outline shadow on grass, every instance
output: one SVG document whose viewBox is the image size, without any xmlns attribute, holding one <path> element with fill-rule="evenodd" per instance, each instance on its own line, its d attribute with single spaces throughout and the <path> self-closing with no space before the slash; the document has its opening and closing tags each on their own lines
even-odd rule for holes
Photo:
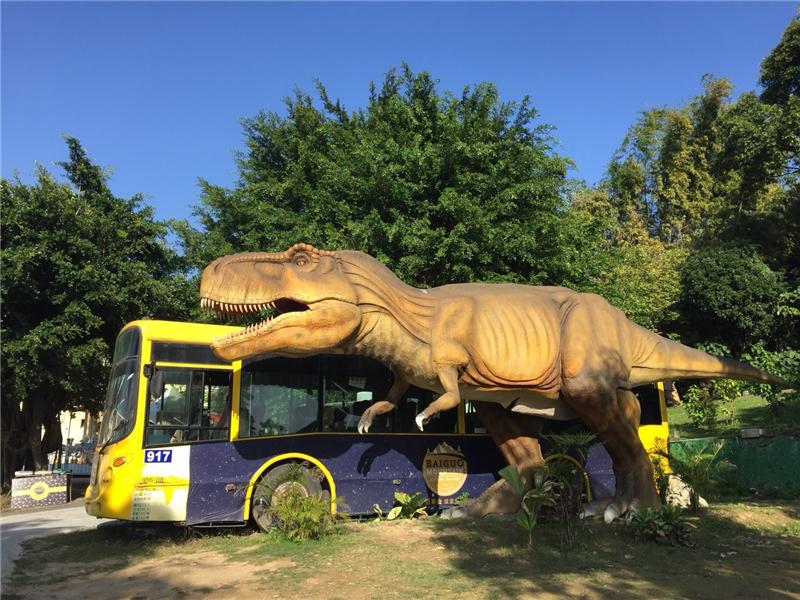
<svg viewBox="0 0 800 600">
<path fill-rule="evenodd" d="M 438 541 L 446 547 L 456 568 L 479 584 L 491 581 L 493 592 L 499 597 L 517 597 L 523 595 L 552 594 L 558 596 L 635 598 L 698 598 L 765 597 L 788 598 L 800 593 L 800 547 L 797 536 L 764 533 L 748 527 L 725 515 L 724 511 L 712 510 L 701 514 L 693 539 L 694 547 L 676 547 L 659 545 L 653 542 L 634 542 L 631 530 L 622 523 L 607 525 L 601 522 L 586 523 L 579 544 L 570 550 L 561 550 L 558 526 L 554 523 L 543 524 L 534 531 L 534 549 L 527 548 L 527 534 L 509 518 L 493 518 L 464 522 L 440 521 L 436 524 L 439 534 Z M 796 519 L 798 505 L 781 509 Z"/>
<path fill-rule="evenodd" d="M 692 548 L 635 542 L 626 524 L 585 523 L 578 543 L 572 550 L 561 550 L 559 524 L 545 521 L 534 531 L 534 548 L 527 548 L 527 534 L 509 517 L 448 521 L 432 518 L 416 522 L 355 525 L 345 534 L 310 543 L 294 544 L 248 530 L 187 530 L 172 526 L 147 527 L 118 524 L 28 542 L 5 598 L 156 598 L 201 597 L 227 590 L 243 597 L 259 597 L 266 588 L 273 593 L 304 590 L 308 596 L 346 598 L 351 590 L 364 596 L 404 598 L 412 593 L 443 597 L 466 593 L 470 598 L 538 596 L 604 598 L 789 598 L 800 594 L 800 529 L 786 529 L 787 522 L 800 528 L 800 501 L 721 504 L 701 513 Z M 286 568 L 273 571 L 264 567 L 284 556 Z M 222 553 L 228 560 L 209 562 L 208 552 Z M 142 571 L 123 570 L 153 558 Z M 47 580 L 46 595 L 37 595 L 42 580 Z M 254 570 L 258 578 L 247 580 L 248 569 Z M 319 580 L 315 587 L 305 587 L 312 579 Z"/>
</svg>

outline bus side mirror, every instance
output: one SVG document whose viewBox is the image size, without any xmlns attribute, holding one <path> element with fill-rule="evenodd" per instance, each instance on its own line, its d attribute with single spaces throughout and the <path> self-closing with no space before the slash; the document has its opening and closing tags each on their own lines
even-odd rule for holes
<svg viewBox="0 0 800 600">
<path fill-rule="evenodd" d="M 157 398 L 161 396 L 163 385 L 163 375 L 162 371 L 155 369 L 154 365 L 146 365 L 144 373 L 149 380 L 148 385 L 148 391 L 151 398 Z"/>
</svg>

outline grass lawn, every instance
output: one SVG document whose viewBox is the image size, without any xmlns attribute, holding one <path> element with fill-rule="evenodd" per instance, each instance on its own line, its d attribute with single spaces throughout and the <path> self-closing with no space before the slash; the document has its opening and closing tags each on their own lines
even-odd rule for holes
<svg viewBox="0 0 800 600">
<path fill-rule="evenodd" d="M 433 518 L 411 521 L 346 523 L 341 533 L 317 542 L 289 543 L 275 536 L 244 531 L 186 535 L 175 527 L 143 529 L 122 525 L 28 541 L 4 598 L 131 598 L 198 598 L 219 593 L 244 598 L 453 598 L 745 598 L 790 597 L 800 593 L 800 501 L 776 503 L 717 503 L 700 515 L 692 547 L 675 547 L 635 541 L 624 523 L 585 522 L 579 542 L 572 550 L 561 550 L 558 524 L 546 521 L 536 528 L 534 549 L 527 548 L 526 535 L 510 517 L 449 521 Z"/>
<path fill-rule="evenodd" d="M 723 436 L 734 434 L 744 427 L 759 427 L 779 429 L 798 427 L 800 423 L 800 406 L 788 405 L 773 415 L 766 400 L 758 396 L 749 395 L 740 397 L 733 402 L 733 420 L 724 418 L 721 411 L 716 426 L 712 428 L 695 427 L 688 416 L 684 405 L 667 408 L 671 434 L 672 439 L 680 438 L 684 439 L 689 438 Z"/>
</svg>

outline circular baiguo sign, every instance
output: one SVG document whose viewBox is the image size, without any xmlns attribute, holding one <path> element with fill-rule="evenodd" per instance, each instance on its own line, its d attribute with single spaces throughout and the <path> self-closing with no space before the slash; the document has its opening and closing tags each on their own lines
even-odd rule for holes
<svg viewBox="0 0 800 600">
<path fill-rule="evenodd" d="M 466 459 L 460 451 L 443 442 L 427 452 L 423 460 L 423 476 L 427 486 L 435 494 L 441 497 L 451 496 L 460 490 L 466 481 L 468 471 Z"/>
<path fill-rule="evenodd" d="M 50 487 L 47 483 L 43 482 L 36 482 L 30 489 L 30 497 L 38 501 L 42 500 L 49 495 Z"/>
</svg>

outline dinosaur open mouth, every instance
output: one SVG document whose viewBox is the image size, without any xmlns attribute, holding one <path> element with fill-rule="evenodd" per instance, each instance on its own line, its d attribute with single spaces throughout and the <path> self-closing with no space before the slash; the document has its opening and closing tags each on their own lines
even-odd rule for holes
<svg viewBox="0 0 800 600">
<path fill-rule="evenodd" d="M 271 310 L 275 312 L 277 316 L 291 312 L 300 312 L 310 310 L 308 305 L 289 298 L 280 298 L 273 301 L 253 303 L 226 303 L 203 297 L 200 302 L 202 307 L 212 310 L 225 317 L 233 317 L 262 312 L 262 311 Z"/>
<path fill-rule="evenodd" d="M 244 317 L 251 316 L 261 313 L 269 313 L 266 318 L 256 323 L 248 325 L 244 330 L 230 334 L 216 342 L 224 344 L 243 339 L 264 331 L 277 322 L 292 315 L 311 310 L 308 304 L 289 298 L 279 298 L 275 300 L 266 302 L 232 303 L 222 302 L 203 297 L 201 301 L 201 306 L 211 310 L 225 317 Z"/>
</svg>

